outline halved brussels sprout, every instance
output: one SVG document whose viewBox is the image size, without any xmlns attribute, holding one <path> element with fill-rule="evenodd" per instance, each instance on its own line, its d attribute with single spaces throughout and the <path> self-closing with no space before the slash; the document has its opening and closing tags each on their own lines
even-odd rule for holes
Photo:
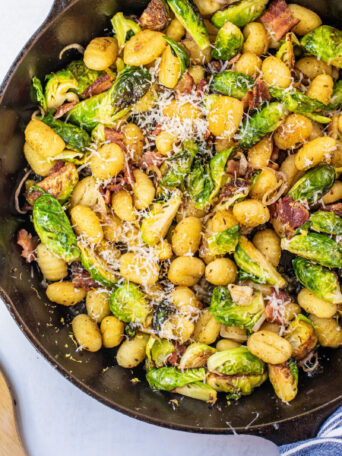
<svg viewBox="0 0 342 456">
<path fill-rule="evenodd" d="M 255 292 L 252 301 L 249 305 L 241 305 L 234 303 L 228 289 L 224 287 L 216 287 L 213 291 L 210 308 L 209 309 L 220 323 L 227 326 L 237 326 L 251 330 L 263 314 L 265 307 L 263 298 L 261 292 Z"/>
<path fill-rule="evenodd" d="M 277 396 L 284 402 L 289 402 L 293 400 L 296 396 L 298 391 L 298 369 L 296 361 L 292 357 L 290 360 L 282 364 L 274 365 L 269 364 L 268 369 L 269 379 L 272 385 Z"/>
<path fill-rule="evenodd" d="M 254 388 L 261 386 L 262 382 L 263 384 L 267 378 L 267 372 L 264 372 L 260 374 L 240 375 L 221 375 L 210 373 L 207 377 L 207 384 L 217 391 L 222 392 L 228 393 L 227 400 L 238 400 L 242 396 L 249 395 L 253 392 Z"/>
<path fill-rule="evenodd" d="M 305 258 L 297 257 L 292 262 L 295 274 L 299 282 L 319 297 L 330 302 L 337 304 L 342 303 L 342 295 L 339 283 L 336 274 L 323 266 L 313 263 Z"/>
<path fill-rule="evenodd" d="M 217 399 L 217 391 L 207 384 L 202 382 L 194 382 L 186 385 L 182 387 L 178 387 L 171 391 L 174 393 L 177 393 L 188 397 L 204 401 L 208 403 L 214 404 Z"/>
<path fill-rule="evenodd" d="M 230 254 L 234 252 L 238 243 L 240 234 L 240 227 L 238 224 L 221 232 L 213 235 L 208 238 L 208 245 L 209 251 L 211 255 L 219 255 Z"/>
<path fill-rule="evenodd" d="M 77 81 L 71 71 L 67 70 L 61 70 L 46 77 L 47 82 L 45 88 L 45 96 L 47 109 L 56 109 L 60 106 L 66 101 L 71 102 L 78 102 L 78 98 L 77 94 L 73 92 L 69 92 L 69 90 L 77 90 L 78 85 Z"/>
<path fill-rule="evenodd" d="M 241 99 L 246 95 L 248 91 L 252 89 L 254 84 L 254 80 L 250 77 L 244 74 L 230 71 L 224 71 L 224 72 L 215 74 L 212 78 L 209 87 L 211 91 L 236 98 Z"/>
<path fill-rule="evenodd" d="M 203 381 L 206 377 L 206 371 L 204 368 L 192 369 L 181 371 L 174 367 L 164 367 L 160 368 L 153 368 L 148 371 L 146 375 L 147 380 L 150 385 L 153 389 L 165 390 L 166 391 L 171 391 L 184 386 L 190 383 L 199 381 Z"/>
<path fill-rule="evenodd" d="M 292 356 L 297 360 L 303 359 L 308 353 L 314 349 L 317 343 L 317 337 L 315 333 L 313 322 L 300 313 L 291 323 L 286 332 L 285 339 L 291 344 L 292 348 Z"/>
<path fill-rule="evenodd" d="M 170 46 L 173 54 L 176 55 L 179 60 L 180 64 L 180 78 L 182 75 L 190 65 L 190 60 L 189 56 L 187 52 L 183 46 L 172 39 L 168 37 L 164 36 L 164 38 Z"/>
<path fill-rule="evenodd" d="M 45 112 L 47 109 L 47 105 L 42 85 L 40 79 L 35 76 L 32 78 L 31 85 L 31 97 L 33 102 L 37 102 L 43 109 Z"/>
<path fill-rule="evenodd" d="M 174 313 L 177 310 L 167 302 L 164 301 L 154 308 L 152 322 L 152 326 L 154 331 L 159 331 L 161 330 L 163 325 L 168 318 L 170 314 Z"/>
<path fill-rule="evenodd" d="M 295 183 L 288 193 L 288 195 L 295 200 L 307 202 L 310 206 L 315 205 L 322 196 L 330 190 L 334 183 L 336 176 L 336 174 L 333 166 L 329 165 L 321 165 L 309 170 L 302 178 L 301 178 Z"/>
<path fill-rule="evenodd" d="M 183 370 L 185 369 L 202 367 L 206 364 L 207 360 L 210 356 L 216 352 L 216 349 L 207 345 L 203 343 L 191 343 L 187 348 L 185 352 L 181 358 L 179 365 L 179 369 Z"/>
<path fill-rule="evenodd" d="M 186 175 L 190 172 L 193 161 L 198 151 L 198 147 L 196 143 L 192 141 L 185 141 L 182 146 L 182 150 L 178 153 L 174 154 L 171 158 L 166 161 L 161 168 L 162 172 L 166 171 L 162 179 L 161 184 L 170 187 L 177 187 L 183 183 Z"/>
<path fill-rule="evenodd" d="M 219 28 L 223 26 L 225 22 L 229 21 L 239 27 L 243 27 L 247 24 L 256 20 L 264 11 L 268 0 L 241 0 L 231 4 L 226 8 L 218 11 L 212 16 L 211 20 L 214 25 Z"/>
<path fill-rule="evenodd" d="M 182 202 L 182 195 L 179 190 L 175 190 L 171 198 L 167 202 L 162 205 L 156 205 L 152 210 L 144 219 L 141 225 L 141 236 L 143 241 L 150 246 L 154 246 L 160 242 L 165 237 L 178 210 Z"/>
<path fill-rule="evenodd" d="M 106 74 L 106 72 L 89 69 L 85 64 L 83 60 L 79 60 L 77 61 L 73 61 L 67 66 L 67 70 L 72 73 L 77 82 L 77 89 L 75 89 L 76 93 L 80 96 L 82 96 L 83 92 L 90 86 L 98 79 L 102 76 Z"/>
<path fill-rule="evenodd" d="M 257 248 L 245 237 L 241 236 L 237 247 L 234 253 L 234 259 L 239 268 L 255 277 L 261 281 L 261 283 L 266 283 L 280 287 L 284 287 L 286 282 L 278 272 Z"/>
<path fill-rule="evenodd" d="M 150 312 L 150 308 L 142 292 L 138 286 L 131 282 L 125 282 L 116 289 L 112 294 L 110 300 L 110 309 L 113 314 L 122 321 L 126 323 L 134 322 L 144 324 L 146 319 Z"/>
<path fill-rule="evenodd" d="M 291 239 L 283 238 L 281 241 L 281 247 L 283 250 L 287 250 L 302 257 L 312 260 L 324 266 L 332 268 L 337 268 L 342 267 L 342 249 L 339 243 L 328 236 L 321 234 L 308 232 L 310 233 L 295 235 Z"/>
<path fill-rule="evenodd" d="M 242 50 L 243 43 L 244 41 L 244 37 L 241 31 L 237 26 L 230 22 L 226 22 L 220 29 L 217 35 L 215 43 L 215 47 L 213 48 L 211 53 L 212 57 L 218 60 L 230 60 Z"/>
<path fill-rule="evenodd" d="M 283 103 L 271 102 L 251 117 L 251 118 L 244 121 L 238 132 L 239 141 L 239 145 L 244 148 L 250 148 L 261 140 L 265 136 L 269 133 L 271 133 L 277 129 L 285 118 L 288 112 L 287 109 Z"/>
<path fill-rule="evenodd" d="M 224 185 L 227 178 L 225 171 L 226 165 L 228 160 L 230 156 L 234 153 L 235 149 L 232 147 L 217 153 L 211 158 L 210 163 L 210 174 L 213 185 L 213 188 L 210 194 L 209 199 L 210 203 L 218 193 L 223 185 Z"/>
<path fill-rule="evenodd" d="M 310 227 L 314 230 L 320 232 L 327 233 L 333 235 L 342 235 L 342 218 L 333 212 L 322 211 L 318 211 L 310 215 Z"/>
<path fill-rule="evenodd" d="M 42 243 L 52 252 L 63 259 L 67 262 L 76 261 L 80 256 L 80 251 L 77 245 L 77 240 L 74 232 L 73 232 L 71 224 L 60 203 L 52 195 L 44 194 L 35 201 L 33 208 L 33 221 L 35 229 Z"/>
<path fill-rule="evenodd" d="M 120 48 L 123 48 L 126 42 L 134 35 L 141 31 L 139 24 L 134 21 L 130 19 L 125 18 L 122 12 L 117 12 L 111 20 L 115 35 L 118 42 Z"/>
<path fill-rule="evenodd" d="M 342 31 L 326 24 L 321 26 L 316 28 L 307 34 L 302 38 L 301 43 L 307 52 L 315 56 L 322 61 L 340 68 L 342 68 Z"/>
<path fill-rule="evenodd" d="M 209 164 L 203 164 L 201 159 L 199 158 L 195 160 L 190 173 L 187 175 L 186 182 L 186 188 L 188 192 L 190 197 L 195 203 L 195 208 L 203 209 L 207 204 L 213 191 L 214 185 L 211 177 L 210 168 Z"/>
<path fill-rule="evenodd" d="M 300 113 L 305 115 L 319 111 L 326 110 L 328 107 L 318 100 L 314 98 L 309 97 L 303 93 L 298 91 L 280 88 L 270 87 L 269 92 L 271 96 L 283 102 L 286 108 L 291 112 Z"/>
<path fill-rule="evenodd" d="M 263 374 L 265 369 L 264 362 L 255 356 L 245 347 L 243 346 L 224 351 L 217 352 L 208 358 L 207 365 L 209 372 L 226 375 L 245 374 Z"/>
<path fill-rule="evenodd" d="M 340 79 L 334 84 L 333 93 L 329 107 L 329 109 L 338 109 L 342 108 L 342 79 Z"/>
<path fill-rule="evenodd" d="M 159 368 L 167 364 L 167 360 L 170 355 L 174 352 L 175 348 L 173 344 L 169 341 L 164 339 L 160 339 L 153 335 L 151 335 L 147 344 L 146 349 L 146 355 L 151 367 L 155 366 Z"/>
<path fill-rule="evenodd" d="M 78 246 L 81 252 L 81 261 L 82 265 L 89 273 L 92 279 L 100 283 L 106 287 L 114 287 L 119 277 L 108 265 L 100 256 L 96 254 L 94 250 L 82 243 L 79 243 Z"/>
</svg>

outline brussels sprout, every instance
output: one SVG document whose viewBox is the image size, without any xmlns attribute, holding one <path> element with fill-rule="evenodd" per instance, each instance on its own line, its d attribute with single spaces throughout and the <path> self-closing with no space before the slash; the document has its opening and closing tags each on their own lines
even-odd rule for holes
<svg viewBox="0 0 342 456">
<path fill-rule="evenodd" d="M 187 31 L 202 50 L 206 49 L 210 46 L 210 42 L 207 30 L 199 14 L 196 13 L 190 1 L 188 0 L 167 0 L 167 3 L 170 7 L 179 21 L 184 26 Z"/>
<path fill-rule="evenodd" d="M 72 73 L 77 82 L 77 87 L 74 91 L 80 96 L 82 96 L 83 92 L 90 86 L 98 79 L 102 76 L 106 74 L 105 72 L 89 69 L 85 64 L 83 60 L 79 60 L 77 61 L 73 61 L 67 66 L 67 70 Z"/>
<path fill-rule="evenodd" d="M 316 336 L 313 324 L 310 320 L 303 315 L 299 314 L 291 323 L 286 332 L 285 339 L 291 344 L 292 348 L 292 353 L 293 357 L 297 360 L 303 359 L 309 352 L 313 350 L 317 343 L 317 336 Z"/>
<path fill-rule="evenodd" d="M 211 373 L 207 377 L 207 384 L 209 385 L 217 391 L 222 392 L 229 393 L 227 396 L 227 400 L 235 399 L 236 400 L 242 396 L 249 395 L 253 392 L 254 388 L 261 386 L 262 382 L 263 384 L 267 378 L 267 374 L 265 371 L 264 373 L 257 375 L 221 375 Z"/>
<path fill-rule="evenodd" d="M 35 201 L 33 208 L 33 221 L 35 229 L 42 243 L 52 252 L 63 259 L 67 262 L 76 261 L 80 255 L 80 251 L 77 245 L 77 241 L 70 222 L 61 205 L 52 195 L 44 194 Z"/>
<path fill-rule="evenodd" d="M 333 212 L 322 211 L 318 211 L 310 215 L 310 226 L 313 230 L 334 235 L 342 235 L 342 217 L 338 216 Z"/>
<path fill-rule="evenodd" d="M 78 246 L 81 252 L 81 261 L 82 265 L 89 273 L 92 279 L 100 283 L 106 287 L 114 287 L 119 277 L 110 269 L 108 265 L 100 256 L 95 253 L 93 249 L 79 242 Z"/>
<path fill-rule="evenodd" d="M 217 153 L 211 158 L 210 163 L 210 171 L 211 179 L 213 183 L 213 189 L 211 193 L 209 199 L 210 203 L 216 195 L 217 195 L 221 188 L 224 184 L 227 176 L 225 172 L 227 162 L 229 158 L 235 150 L 234 148 L 229 148 Z"/>
<path fill-rule="evenodd" d="M 216 320 L 227 326 L 237 326 L 251 330 L 263 314 L 265 308 L 263 298 L 261 292 L 256 292 L 250 304 L 246 305 L 240 305 L 232 301 L 232 299 L 228 289 L 224 287 L 216 287 L 213 291 L 210 308 L 209 309 L 214 315 Z"/>
<path fill-rule="evenodd" d="M 322 61 L 340 68 L 342 67 L 342 31 L 327 25 L 323 25 L 316 28 L 307 34 L 302 38 L 301 43 L 307 52 L 315 56 Z"/>
<path fill-rule="evenodd" d="M 293 400 L 296 396 L 298 391 L 298 369 L 296 361 L 292 357 L 290 360 L 282 364 L 274 365 L 269 364 L 268 369 L 269 379 L 272 385 L 277 396 L 284 402 L 289 402 Z"/>
<path fill-rule="evenodd" d="M 135 322 L 135 323 L 144 324 L 146 319 L 150 312 L 150 308 L 142 292 L 138 286 L 131 282 L 125 282 L 119 286 L 112 294 L 110 298 L 110 309 L 113 314 L 122 321 L 126 323 Z"/>
<path fill-rule="evenodd" d="M 219 233 L 213 235 L 209 237 L 207 241 L 210 254 L 213 255 L 219 255 L 230 254 L 234 252 L 239 240 L 240 232 L 240 225 L 236 225 L 232 227 Z"/>
<path fill-rule="evenodd" d="M 218 28 L 222 27 L 224 23 L 228 21 L 234 24 L 239 27 L 243 27 L 247 24 L 256 20 L 264 11 L 268 0 L 241 0 L 231 4 L 225 9 L 217 11 L 211 18 L 212 23 Z"/>
<path fill-rule="evenodd" d="M 51 111 L 41 120 L 46 124 L 54 130 L 65 142 L 68 148 L 84 153 L 89 149 L 91 142 L 89 135 L 86 131 L 79 127 L 54 118 Z"/>
<path fill-rule="evenodd" d="M 210 91 L 218 93 L 236 98 L 241 99 L 246 95 L 248 91 L 252 89 L 254 84 L 254 80 L 250 77 L 244 74 L 230 71 L 224 71 L 224 72 L 215 74 L 212 79 L 209 87 Z"/>
<path fill-rule="evenodd" d="M 152 325 L 154 331 L 160 331 L 163 325 L 168 318 L 170 314 L 175 312 L 175 307 L 174 309 L 171 305 L 166 302 L 162 302 L 155 308 L 153 312 Z"/>
<path fill-rule="evenodd" d="M 239 141 L 239 145 L 244 148 L 249 148 L 261 140 L 263 137 L 277 129 L 285 118 L 288 112 L 283 103 L 273 102 L 267 105 L 243 123 L 238 132 Z"/>
<path fill-rule="evenodd" d="M 203 108 L 206 112 L 208 114 L 212 107 L 216 102 L 216 101 L 220 99 L 220 95 L 218 94 L 203 94 L 202 100 L 202 104 Z"/>
<path fill-rule="evenodd" d="M 46 77 L 47 82 L 45 88 L 45 97 L 46 101 L 47 109 L 55 109 L 62 105 L 66 101 L 71 102 L 78 101 L 77 95 L 73 92 L 69 92 L 69 90 L 77 90 L 77 81 L 74 77 L 71 71 L 67 70 L 62 70 L 57 72 Z"/>
<path fill-rule="evenodd" d="M 139 100 L 146 94 L 150 87 L 152 78 L 148 70 L 142 67 L 126 66 L 118 75 L 113 85 L 113 95 L 112 102 L 118 107 L 123 108 L 131 106 Z"/>
<path fill-rule="evenodd" d="M 190 172 L 193 161 L 198 151 L 198 147 L 196 143 L 192 141 L 185 141 L 182 145 L 182 150 L 178 153 L 174 154 L 171 158 L 166 161 L 161 168 L 161 171 L 165 173 L 162 179 L 161 184 L 169 187 L 176 187 L 180 185 L 184 182 L 185 176 Z"/>
<path fill-rule="evenodd" d="M 300 113 L 307 116 L 311 113 L 318 111 L 326 110 L 328 107 L 318 100 L 314 98 L 309 97 L 303 93 L 293 90 L 285 89 L 270 87 L 269 92 L 271 96 L 284 103 L 285 107 L 291 112 Z"/>
<path fill-rule="evenodd" d="M 203 209 L 207 204 L 214 189 L 214 185 L 211 177 L 210 168 L 209 164 L 203 164 L 200 158 L 195 160 L 190 173 L 186 178 L 186 186 L 188 193 L 190 197 L 195 203 L 195 208 Z"/>
<path fill-rule="evenodd" d="M 330 190 L 334 183 L 336 176 L 336 174 L 333 166 L 329 165 L 321 165 L 307 171 L 304 176 L 295 183 L 288 193 L 288 196 L 295 200 L 307 202 L 311 206 L 316 204 L 322 197 L 326 193 Z"/>
<path fill-rule="evenodd" d="M 43 109 L 45 112 L 47 110 L 47 106 L 45 97 L 41 81 L 35 75 L 32 79 L 31 84 L 31 97 L 33 102 L 36 102 L 40 104 L 40 105 Z"/>
<path fill-rule="evenodd" d="M 182 201 L 182 195 L 179 190 L 175 190 L 171 198 L 162 205 L 157 204 L 152 210 L 144 219 L 141 225 L 141 236 L 143 241 L 150 246 L 154 246 L 160 242 L 165 237 L 180 206 Z"/>
<path fill-rule="evenodd" d="M 150 336 L 148 343 L 146 347 L 146 355 L 149 362 L 149 368 L 154 366 L 159 367 L 166 365 L 169 355 L 174 352 L 175 348 L 173 344 L 169 341 L 164 339 L 160 339 L 155 336 Z"/>
<path fill-rule="evenodd" d="M 122 12 L 117 12 L 111 20 L 112 26 L 120 48 L 123 48 L 125 44 L 130 38 L 136 34 L 141 31 L 139 24 L 134 21 L 130 19 L 125 18 Z"/>
<path fill-rule="evenodd" d="M 180 78 L 182 75 L 190 65 L 190 58 L 187 52 L 183 46 L 172 39 L 168 37 L 164 36 L 164 38 L 170 46 L 173 53 L 179 60 L 180 64 Z"/>
<path fill-rule="evenodd" d="M 185 369 L 202 367 L 206 364 L 207 360 L 210 356 L 216 352 L 217 350 L 203 343 L 191 343 L 187 348 L 185 352 L 181 358 L 179 365 L 179 369 L 183 370 Z"/>
<path fill-rule="evenodd" d="M 207 384 L 202 382 L 194 382 L 181 387 L 176 388 L 171 392 L 176 393 L 195 399 L 201 400 L 210 403 L 214 404 L 217 399 L 217 391 Z"/>
<path fill-rule="evenodd" d="M 264 362 L 252 354 L 246 347 L 243 346 L 224 351 L 218 352 L 209 357 L 207 364 L 209 372 L 226 375 L 247 374 L 257 374 L 259 375 L 264 373 L 265 367 Z"/>
<path fill-rule="evenodd" d="M 244 37 L 240 29 L 235 25 L 230 22 L 226 22 L 220 29 L 218 32 L 215 43 L 215 47 L 213 48 L 211 53 L 212 57 L 218 60 L 230 60 L 242 50 L 243 43 L 244 41 Z"/>
<path fill-rule="evenodd" d="M 266 283 L 280 287 L 285 286 L 285 280 L 257 248 L 245 237 L 241 236 L 237 247 L 234 253 L 234 259 L 239 268 L 264 282 L 261 283 Z"/>
<path fill-rule="evenodd" d="M 174 367 L 163 367 L 161 368 L 153 368 L 148 371 L 146 375 L 147 380 L 151 387 L 154 389 L 169 391 L 179 388 L 191 383 L 199 381 L 203 381 L 206 377 L 206 370 L 203 368 L 191 369 L 183 371 L 180 371 Z"/>
<path fill-rule="evenodd" d="M 342 303 L 342 295 L 336 274 L 323 266 L 313 263 L 305 258 L 297 257 L 292 262 L 295 274 L 299 282 L 319 297 L 327 301 L 337 304 Z"/>
<path fill-rule="evenodd" d="M 331 118 L 317 113 L 304 113 L 303 111 L 302 115 L 303 114 L 311 120 L 322 124 L 327 124 L 331 122 L 332 120 Z"/>
<path fill-rule="evenodd" d="M 79 179 L 78 173 L 76 167 L 72 164 L 68 164 L 64 166 L 58 171 L 48 176 L 40 182 L 36 183 L 28 189 L 27 200 L 30 205 L 34 204 L 36 198 L 34 194 L 40 188 L 57 199 L 62 203 L 68 199 L 77 183 Z"/>
<path fill-rule="evenodd" d="M 294 33 L 291 32 L 286 34 L 285 40 L 281 41 L 280 47 L 276 54 L 276 57 L 283 61 L 289 68 L 289 69 L 293 69 L 295 64 L 295 47 L 300 53 L 301 47 L 300 42 Z"/>
<path fill-rule="evenodd" d="M 329 109 L 338 109 L 342 108 L 342 79 L 340 80 L 339 80 L 334 84 L 333 93 L 329 107 Z"/>
<path fill-rule="evenodd" d="M 281 247 L 283 250 L 287 250 L 302 257 L 312 260 L 324 266 L 334 268 L 342 267 L 342 249 L 339 243 L 328 236 L 317 233 L 309 233 L 305 234 L 299 234 L 294 236 L 290 239 L 284 238 L 281 241 Z"/>
</svg>

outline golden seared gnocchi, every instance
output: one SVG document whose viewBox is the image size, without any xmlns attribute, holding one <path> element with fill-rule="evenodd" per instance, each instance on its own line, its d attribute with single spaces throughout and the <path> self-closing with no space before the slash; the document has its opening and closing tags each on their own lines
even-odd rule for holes
<svg viewBox="0 0 342 456">
<path fill-rule="evenodd" d="M 72 208 L 70 212 L 70 216 L 75 230 L 80 236 L 84 236 L 90 243 L 98 244 L 103 240 L 104 236 L 103 231 L 100 220 L 94 211 L 87 206 L 77 205 Z"/>
<path fill-rule="evenodd" d="M 336 140 L 330 137 L 324 136 L 313 140 L 304 145 L 295 155 L 295 165 L 298 170 L 305 170 L 316 166 L 322 162 L 330 162 L 334 151 L 336 148 Z"/>
<path fill-rule="evenodd" d="M 291 74 L 289 69 L 287 65 L 283 61 L 276 57 L 270 56 L 263 61 L 261 69 L 264 79 L 269 85 L 281 88 L 286 88 L 290 86 L 291 82 Z"/>
<path fill-rule="evenodd" d="M 236 266 L 234 262 L 228 258 L 217 258 L 212 261 L 206 266 L 205 271 L 205 276 L 208 282 L 214 285 L 219 286 L 225 286 L 236 281 L 237 275 L 237 270 Z"/>
<path fill-rule="evenodd" d="M 101 333 L 96 323 L 87 315 L 83 314 L 79 314 L 73 319 L 72 323 L 72 327 L 73 333 L 78 344 L 82 350 L 86 350 L 92 352 L 97 352 L 102 346 L 102 338 Z"/>
<path fill-rule="evenodd" d="M 116 358 L 119 366 L 130 369 L 135 367 L 141 363 L 145 359 L 146 355 L 146 346 L 150 335 L 139 333 L 131 339 L 126 339 L 120 346 L 118 350 Z"/>
<path fill-rule="evenodd" d="M 242 53 L 242 54 L 236 63 L 235 62 L 234 68 L 236 72 L 245 74 L 250 77 L 255 78 L 260 74 L 261 69 L 262 65 L 262 61 L 260 57 L 253 52 L 246 51 Z"/>
<path fill-rule="evenodd" d="M 104 318 L 111 314 L 110 307 L 110 295 L 107 290 L 99 289 L 93 289 L 88 291 L 86 297 L 86 307 L 88 314 L 91 318 L 91 319 L 97 323 L 101 323 Z"/>
<path fill-rule="evenodd" d="M 124 49 L 123 60 L 126 65 L 130 65 L 137 66 L 150 64 L 160 56 L 166 47 L 166 43 L 161 32 L 145 29 L 132 36 L 126 44 Z"/>
<path fill-rule="evenodd" d="M 280 240 L 274 230 L 270 229 L 266 229 L 257 232 L 253 238 L 253 243 L 261 252 L 274 267 L 277 267 L 279 264 L 281 253 Z"/>
<path fill-rule="evenodd" d="M 310 136 L 313 128 L 311 120 L 303 115 L 299 114 L 290 114 L 286 119 L 284 123 L 275 131 L 274 138 L 274 142 L 277 147 L 284 150 L 297 148 L 303 144 Z"/>
<path fill-rule="evenodd" d="M 86 48 L 84 54 L 84 62 L 87 67 L 93 70 L 99 70 L 97 71 L 105 70 L 115 63 L 118 52 L 118 44 L 116 39 L 112 37 L 97 37 L 90 42 Z"/>
<path fill-rule="evenodd" d="M 43 122 L 36 119 L 32 119 L 27 126 L 25 130 L 25 139 L 28 144 L 36 153 L 40 158 L 45 159 L 52 158 L 61 154 L 64 150 L 66 145 L 62 137 L 57 134 L 54 130 Z"/>
<path fill-rule="evenodd" d="M 241 101 L 231 97 L 224 97 L 222 96 L 215 102 L 210 111 L 208 117 L 208 127 L 211 133 L 216 136 L 232 137 L 237 130 L 242 118 L 243 112 L 243 105 Z"/>
<path fill-rule="evenodd" d="M 106 348 L 113 348 L 117 346 L 121 343 L 124 338 L 124 323 L 117 318 L 113 316 L 107 316 L 102 319 L 100 328 L 102 336 L 103 346 Z"/>
<path fill-rule="evenodd" d="M 123 152 L 119 145 L 113 143 L 103 145 L 97 152 L 93 153 L 90 159 L 90 166 L 93 176 L 98 179 L 105 180 L 109 179 L 115 176 L 123 170 L 125 165 L 125 157 Z"/>
<path fill-rule="evenodd" d="M 133 199 L 130 193 L 126 190 L 122 190 L 117 192 L 112 195 L 112 207 L 115 213 L 119 219 L 124 220 L 122 221 L 132 222 L 136 220 L 136 214 L 135 209 L 133 203 Z"/>
<path fill-rule="evenodd" d="M 316 99 L 320 101 L 324 104 L 327 105 L 330 103 L 333 92 L 334 83 L 333 79 L 330 75 L 326 74 L 322 74 L 317 76 L 312 80 L 310 85 L 307 91 L 307 96 Z"/>
<path fill-rule="evenodd" d="M 175 285 L 187 286 L 188 287 L 195 285 L 201 278 L 204 274 L 205 270 L 205 266 L 202 260 L 198 259 L 200 258 L 185 256 L 181 256 L 173 260 L 170 266 L 168 273 L 168 279 Z"/>
<path fill-rule="evenodd" d="M 263 24 L 258 22 L 251 22 L 245 26 L 243 30 L 243 34 L 245 39 L 243 46 L 243 51 L 244 53 L 248 52 L 256 54 L 258 56 L 262 56 L 267 52 L 268 48 L 268 37 L 267 32 Z"/>
<path fill-rule="evenodd" d="M 270 215 L 268 208 L 259 201 L 252 199 L 248 199 L 241 202 L 236 203 L 233 208 L 233 213 L 240 224 L 250 227 L 255 227 L 263 224 L 269 221 Z"/>
<path fill-rule="evenodd" d="M 202 223 L 200 219 L 196 217 L 192 216 L 191 217 L 187 217 L 180 221 L 175 228 L 172 234 L 172 248 L 174 252 L 177 256 L 183 256 L 188 254 L 193 256 L 197 251 L 201 241 Z"/>
<path fill-rule="evenodd" d="M 204 309 L 201 313 L 195 325 L 194 333 L 193 338 L 196 342 L 203 343 L 208 345 L 214 343 L 218 336 L 220 332 L 220 327 L 221 327 L 220 323 L 216 320 L 214 316 L 208 309 Z"/>
<path fill-rule="evenodd" d="M 137 169 L 133 171 L 135 182 L 133 185 L 134 203 L 137 210 L 145 209 L 151 204 L 154 199 L 155 195 L 155 188 L 150 178 L 141 170 Z"/>
<path fill-rule="evenodd" d="M 48 299 L 53 302 L 65 306 L 72 306 L 82 301 L 86 296 L 86 290 L 82 288 L 76 288 L 72 282 L 68 281 L 62 282 L 55 282 L 48 285 L 46 292 Z"/>
<path fill-rule="evenodd" d="M 268 166 L 270 160 L 273 152 L 273 140 L 271 135 L 267 135 L 261 140 L 256 144 L 248 150 L 248 162 L 257 168 L 262 168 Z"/>
<path fill-rule="evenodd" d="M 64 278 L 68 275 L 68 270 L 67 263 L 63 259 L 58 257 L 47 248 L 45 244 L 42 243 L 37 246 L 36 252 L 38 265 L 43 275 L 46 280 L 55 281 L 60 280 Z"/>
</svg>

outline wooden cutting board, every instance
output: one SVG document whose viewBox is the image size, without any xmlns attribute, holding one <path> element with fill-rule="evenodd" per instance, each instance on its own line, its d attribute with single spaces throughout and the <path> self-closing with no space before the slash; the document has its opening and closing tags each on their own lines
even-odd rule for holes
<svg viewBox="0 0 342 456">
<path fill-rule="evenodd" d="M 3 456 L 28 456 L 27 455 L 23 448 L 17 428 L 15 415 L 14 402 L 6 381 L 1 371 L 0 372 L 0 455 Z"/>
</svg>

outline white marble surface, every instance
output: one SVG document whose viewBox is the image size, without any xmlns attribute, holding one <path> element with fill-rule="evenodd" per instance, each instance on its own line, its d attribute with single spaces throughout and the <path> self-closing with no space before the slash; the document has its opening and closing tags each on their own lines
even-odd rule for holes
<svg viewBox="0 0 342 456">
<path fill-rule="evenodd" d="M 10 316 L 4 304 L 0 301 L 0 366 L 5 372 L 13 388 L 17 400 L 20 429 L 29 456 L 92 456 L 96 455 L 107 456 L 115 454 L 126 456 L 136 454 L 140 456 L 153 456 L 159 454 L 164 456 L 179 455 L 195 456 L 201 454 L 208 456 L 252 456 L 257 455 L 270 456 L 278 454 L 273 444 L 264 440 L 245 436 L 217 436 L 190 434 L 164 429 L 137 421 L 116 412 L 97 402 L 76 388 L 51 367 L 27 340 Z M 0 0 L 0 82 L 14 58 L 47 14 L 53 0 Z"/>
</svg>

